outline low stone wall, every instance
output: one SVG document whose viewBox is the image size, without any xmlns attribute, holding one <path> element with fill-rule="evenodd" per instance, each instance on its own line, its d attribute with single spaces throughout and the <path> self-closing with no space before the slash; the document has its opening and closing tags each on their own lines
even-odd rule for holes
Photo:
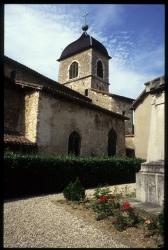
<svg viewBox="0 0 168 250">
<path fill-rule="evenodd" d="M 112 193 L 122 193 L 123 195 L 130 194 L 128 195 L 135 193 L 136 191 L 136 183 L 132 183 L 130 184 L 126 184 L 116 185 L 108 186 L 108 187 Z M 95 187 L 94 189 L 88 189 L 86 190 L 86 194 L 88 197 L 92 197 L 95 191 Z"/>
</svg>

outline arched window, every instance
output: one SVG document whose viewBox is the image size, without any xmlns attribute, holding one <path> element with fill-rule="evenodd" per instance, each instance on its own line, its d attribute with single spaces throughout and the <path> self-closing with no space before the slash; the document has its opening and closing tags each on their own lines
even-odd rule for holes
<svg viewBox="0 0 168 250">
<path fill-rule="evenodd" d="M 78 76 L 78 64 L 76 61 L 74 62 L 70 65 L 69 72 L 69 79 L 70 79 L 74 78 Z"/>
<path fill-rule="evenodd" d="M 75 131 L 71 133 L 69 137 L 68 146 L 68 154 L 73 154 L 77 156 L 80 155 L 80 148 L 81 140 L 80 135 L 76 132 Z"/>
<path fill-rule="evenodd" d="M 99 60 L 97 63 L 97 76 L 99 76 L 99 77 L 103 78 L 103 66 L 101 61 Z"/>
<path fill-rule="evenodd" d="M 108 134 L 108 155 L 110 156 L 112 156 L 116 155 L 116 150 L 117 136 L 116 132 L 113 130 L 115 129 L 111 129 Z"/>
</svg>

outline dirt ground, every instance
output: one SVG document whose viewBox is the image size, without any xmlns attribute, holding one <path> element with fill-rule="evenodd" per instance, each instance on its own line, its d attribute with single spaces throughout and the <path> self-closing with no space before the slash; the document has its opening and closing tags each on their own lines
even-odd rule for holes
<svg viewBox="0 0 168 250">
<path fill-rule="evenodd" d="M 121 244 L 125 244 L 131 248 L 157 248 L 156 241 L 151 237 L 144 237 L 144 233 L 142 228 L 138 227 L 137 228 L 133 227 L 128 228 L 125 230 L 121 232 L 114 228 L 112 224 L 109 220 L 103 220 L 97 221 L 95 217 L 95 213 L 83 203 L 77 204 L 61 199 L 59 200 L 53 200 L 53 203 L 55 203 L 58 205 L 66 207 L 66 210 L 70 212 L 79 218 L 82 218 L 84 221 L 89 222 L 93 224 L 98 228 L 105 232 L 109 232 L 114 235 L 115 239 L 117 239 Z"/>
</svg>

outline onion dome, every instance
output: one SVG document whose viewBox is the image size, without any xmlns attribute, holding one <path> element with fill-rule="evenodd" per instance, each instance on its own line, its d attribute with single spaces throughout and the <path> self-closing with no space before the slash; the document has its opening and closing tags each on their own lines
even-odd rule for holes
<svg viewBox="0 0 168 250">
<path fill-rule="evenodd" d="M 103 44 L 102 44 L 94 38 L 89 35 L 86 31 L 88 28 L 88 26 L 86 25 L 81 28 L 84 30 L 84 31 L 80 38 L 68 45 L 63 51 L 60 57 L 57 61 L 60 61 L 71 56 L 86 50 L 90 48 L 91 48 L 98 51 L 100 53 L 105 56 L 109 59 L 111 58 L 108 53 L 106 48 L 105 48 Z"/>
</svg>

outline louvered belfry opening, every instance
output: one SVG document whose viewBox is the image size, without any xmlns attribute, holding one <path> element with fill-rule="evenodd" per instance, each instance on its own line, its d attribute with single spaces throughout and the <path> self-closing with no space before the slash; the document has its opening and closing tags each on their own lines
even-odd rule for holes
<svg viewBox="0 0 168 250">
<path fill-rule="evenodd" d="M 103 66 L 101 61 L 99 60 L 97 63 L 97 76 L 99 76 L 99 77 L 103 78 Z"/>
<path fill-rule="evenodd" d="M 72 79 L 77 77 L 78 75 L 78 63 L 77 62 L 73 62 L 70 66 L 69 71 L 69 79 Z"/>
<path fill-rule="evenodd" d="M 81 139 L 79 134 L 75 131 L 71 133 L 69 137 L 68 146 L 68 154 L 73 154 L 77 156 L 80 155 L 80 151 Z"/>
</svg>

